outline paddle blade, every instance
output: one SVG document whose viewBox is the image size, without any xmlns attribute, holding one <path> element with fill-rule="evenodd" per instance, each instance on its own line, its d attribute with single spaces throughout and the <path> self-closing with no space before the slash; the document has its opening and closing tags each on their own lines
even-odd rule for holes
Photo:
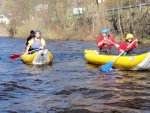
<svg viewBox="0 0 150 113">
<path fill-rule="evenodd" d="M 105 72 L 108 72 L 112 67 L 114 62 L 112 61 L 110 62 L 109 62 L 102 66 L 102 70 Z"/>
<path fill-rule="evenodd" d="M 12 59 L 15 59 L 21 56 L 21 54 L 15 54 L 9 57 Z"/>
</svg>

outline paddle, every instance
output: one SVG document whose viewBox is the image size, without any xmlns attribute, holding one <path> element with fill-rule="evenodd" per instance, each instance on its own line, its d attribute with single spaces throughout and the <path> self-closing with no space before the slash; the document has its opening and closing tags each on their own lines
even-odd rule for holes
<svg viewBox="0 0 150 113">
<path fill-rule="evenodd" d="M 108 41 L 115 45 L 117 43 L 112 42 L 111 40 L 107 39 Z"/>
<path fill-rule="evenodd" d="M 115 62 L 124 52 L 121 52 L 114 60 L 109 62 L 102 66 L 102 69 L 104 72 L 108 72 L 112 67 Z M 130 44 L 128 45 L 126 49 L 130 47 L 135 41 L 135 40 Z"/>
<path fill-rule="evenodd" d="M 23 54 L 25 53 L 20 53 L 22 54 L 14 54 L 10 56 L 11 59 L 15 59 L 19 57 Z M 40 50 L 41 49 L 37 49 L 33 50 L 28 52 L 29 53 Z"/>
</svg>

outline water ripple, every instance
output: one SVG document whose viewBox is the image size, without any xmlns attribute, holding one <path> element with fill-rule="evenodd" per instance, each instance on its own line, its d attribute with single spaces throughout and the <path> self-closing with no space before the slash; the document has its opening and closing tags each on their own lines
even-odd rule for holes
<svg viewBox="0 0 150 113">
<path fill-rule="evenodd" d="M 22 62 L 20 58 L 13 60 L 8 57 L 11 55 L 17 53 L 21 53 L 21 49 L 24 48 L 25 43 L 25 39 L 1 38 L 1 48 L 3 48 L 0 54 L 0 102 L 1 100 L 0 109 L 0 113 L 149 113 L 150 111 L 150 73 L 149 71 L 144 72 L 142 71 L 123 71 L 115 70 L 110 73 L 105 73 L 100 70 L 98 65 L 94 65 L 87 63 L 84 58 L 83 53 L 84 49 L 97 49 L 95 42 L 69 41 L 47 41 L 47 47 L 52 53 L 54 57 L 53 62 L 51 65 L 36 66 L 32 65 L 27 65 Z M 141 45 L 138 52 L 145 51 L 149 50 L 148 46 L 144 51 Z M 113 51 L 117 53 L 116 49 Z"/>
</svg>

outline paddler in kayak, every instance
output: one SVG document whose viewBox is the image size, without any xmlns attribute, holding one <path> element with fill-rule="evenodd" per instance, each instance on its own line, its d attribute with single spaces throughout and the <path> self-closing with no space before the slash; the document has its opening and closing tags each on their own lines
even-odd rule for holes
<svg viewBox="0 0 150 113">
<path fill-rule="evenodd" d="M 118 49 L 120 52 L 124 52 L 124 56 L 127 55 L 135 55 L 134 50 L 133 52 L 134 48 L 137 48 L 138 46 L 138 39 L 133 40 L 135 39 L 134 38 L 133 34 L 130 33 L 126 35 L 126 37 L 125 41 L 123 41 L 120 45 Z M 130 47 L 127 46 L 130 45 Z M 128 48 L 127 49 L 127 47 L 128 47 Z"/>
<path fill-rule="evenodd" d="M 32 29 L 30 32 L 30 36 L 27 38 L 25 50 L 26 50 L 26 48 L 28 45 L 28 41 L 35 37 L 35 33 Z M 30 46 L 29 51 L 32 50 Z"/>
<path fill-rule="evenodd" d="M 39 49 L 43 49 L 45 47 L 46 43 L 44 39 L 42 37 L 41 39 L 41 34 L 40 30 L 36 30 L 35 33 L 35 37 L 28 41 L 28 45 L 27 45 L 25 53 L 28 54 L 30 48 L 31 46 L 31 50 Z"/>
<path fill-rule="evenodd" d="M 114 38 L 112 38 L 109 34 L 109 29 L 108 28 L 104 28 L 102 31 L 102 36 L 100 36 L 97 40 L 97 46 L 98 44 L 100 55 L 101 53 L 104 54 L 110 54 L 110 49 L 111 51 L 112 46 L 115 46 L 117 49 L 119 46 L 116 42 Z"/>
</svg>

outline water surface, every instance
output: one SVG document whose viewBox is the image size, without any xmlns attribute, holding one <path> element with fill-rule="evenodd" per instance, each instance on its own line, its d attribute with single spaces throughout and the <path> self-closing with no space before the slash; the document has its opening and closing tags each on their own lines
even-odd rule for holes
<svg viewBox="0 0 150 113">
<path fill-rule="evenodd" d="M 21 53 L 24 48 L 25 44 L 25 39 L 20 39 L 8 38 L 0 37 L 0 49 L 1 47 L 0 57 L 0 113 L 150 113 L 150 71 L 123 71 L 115 70 L 111 73 L 105 73 L 100 70 L 97 65 L 93 65 L 86 62 L 84 58 L 84 49 L 97 49 L 95 42 L 69 41 L 47 41 L 47 45 L 46 48 L 50 50 L 54 57 L 52 65 L 37 66 L 31 65 L 27 65 L 22 62 L 20 58 L 13 60 L 8 57 L 11 55 L 17 53 Z M 146 52 L 150 50 L 150 46 L 140 44 L 138 49 L 136 49 L 136 53 L 142 53 Z M 113 51 L 117 54 L 116 50 Z"/>
</svg>

